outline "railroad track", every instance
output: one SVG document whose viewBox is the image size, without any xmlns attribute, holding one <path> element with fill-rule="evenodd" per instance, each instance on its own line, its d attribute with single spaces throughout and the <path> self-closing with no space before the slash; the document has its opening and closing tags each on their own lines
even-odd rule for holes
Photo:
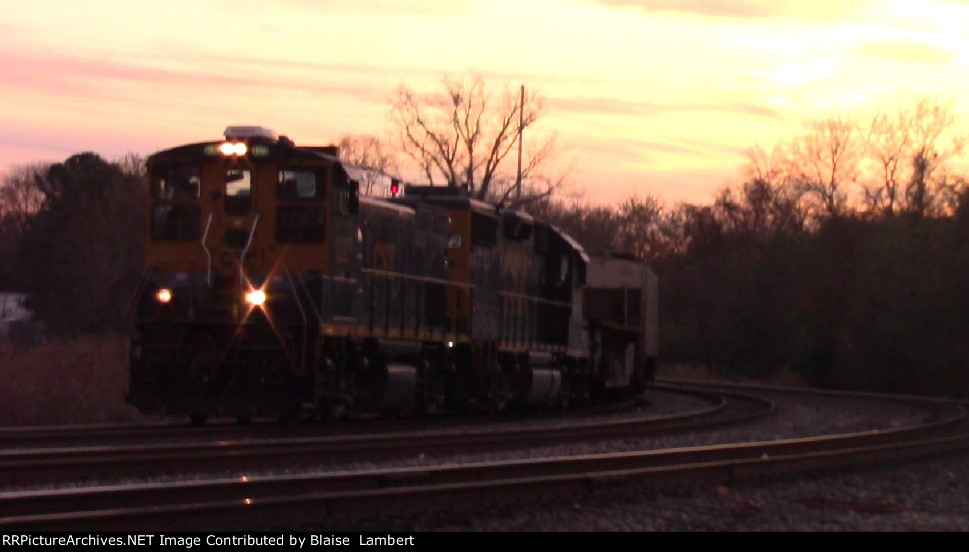
<svg viewBox="0 0 969 552">
<path fill-rule="evenodd" d="M 349 516 L 437 509 L 462 509 L 491 502 L 501 503 L 526 498 L 572 498 L 636 484 L 665 485 L 704 480 L 727 482 L 797 471 L 859 465 L 969 448 L 965 414 L 960 404 L 937 401 L 922 401 L 929 413 L 924 422 L 906 427 L 785 440 L 659 450 L 467 464 L 426 468 L 399 468 L 288 477 L 243 478 L 170 484 L 0 494 L 0 530 L 60 530 L 137 529 L 150 530 L 252 528 L 255 522 L 268 528 L 284 519 L 289 526 L 300 521 L 321 525 Z"/>
<path fill-rule="evenodd" d="M 306 467 L 335 462 L 366 461 L 531 447 L 542 445 L 654 435 L 692 430 L 705 426 L 739 423 L 773 412 L 773 403 L 758 398 L 739 394 L 726 395 L 705 391 L 669 388 L 670 392 L 689 394 L 707 401 L 707 406 L 689 411 L 660 416 L 647 416 L 607 421 L 585 421 L 556 426 L 446 431 L 403 432 L 236 441 L 230 439 L 211 442 L 172 443 L 0 451 L 0 484 L 21 486 L 65 483 L 119 481 L 128 478 L 180 474 L 203 471 L 242 472 L 265 469 Z"/>
<path fill-rule="evenodd" d="M 60 448 L 86 446 L 120 446 L 136 444 L 156 444 L 160 442 L 213 441 L 289 437 L 305 437 L 398 431 L 415 431 L 437 429 L 460 429 L 499 422 L 526 420 L 567 419 L 610 414 L 632 409 L 636 401 L 624 401 L 617 403 L 591 406 L 565 411 L 547 409 L 518 412 L 512 417 L 483 416 L 467 418 L 448 416 L 416 417 L 390 419 L 377 415 L 363 414 L 350 419 L 338 420 L 285 422 L 269 419 L 257 419 L 245 425 L 229 419 L 217 420 L 201 427 L 191 425 L 187 422 L 167 421 L 124 424 L 98 424 L 12 427 L 0 428 L 0 450 L 32 448 Z"/>
</svg>

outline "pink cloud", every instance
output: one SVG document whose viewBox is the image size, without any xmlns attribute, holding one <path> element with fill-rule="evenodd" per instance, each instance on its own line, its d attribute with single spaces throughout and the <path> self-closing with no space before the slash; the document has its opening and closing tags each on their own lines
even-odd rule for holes
<svg viewBox="0 0 969 552">
<path fill-rule="evenodd" d="M 635 8 L 647 11 L 668 12 L 713 17 L 752 19 L 781 19 L 788 18 L 822 20 L 837 20 L 856 13 L 869 4 L 869 0 L 814 0 L 810 1 L 800 0 L 589 0 L 604 5 L 623 8 Z"/>
<path fill-rule="evenodd" d="M 384 102 L 384 97 L 373 94 L 373 87 L 363 84 L 352 84 L 328 82 L 320 78 L 309 79 L 304 75 L 283 75 L 250 71 L 233 74 L 218 70 L 172 69 L 113 59 L 101 59 L 54 53 L 16 53 L 4 52 L 4 63 L 0 68 L 0 81 L 4 86 L 39 92 L 98 98 L 122 96 L 129 100 L 138 101 L 129 93 L 122 93 L 116 86 L 129 84 L 157 91 L 159 86 L 171 89 L 210 89 L 224 92 L 234 89 L 280 89 L 288 91 L 299 90 L 320 94 L 338 94 Z"/>
</svg>

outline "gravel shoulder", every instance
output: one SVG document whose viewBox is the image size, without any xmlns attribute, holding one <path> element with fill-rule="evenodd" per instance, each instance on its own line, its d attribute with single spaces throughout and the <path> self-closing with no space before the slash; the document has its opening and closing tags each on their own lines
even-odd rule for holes
<svg viewBox="0 0 969 552">
<path fill-rule="evenodd" d="M 592 498 L 573 501 L 471 508 L 466 511 L 426 515 L 418 513 L 349 522 L 342 530 L 452 531 L 813 531 L 969 531 L 969 455 L 957 455 L 905 463 L 897 466 L 801 476 L 757 484 L 716 485 L 660 492 L 641 483 L 610 490 Z M 516 457 L 664 448 L 759 440 L 768 440 L 903 426 L 919 422 L 926 414 L 921 409 L 897 404 L 841 398 L 809 399 L 777 394 L 778 415 L 743 426 L 646 440 L 614 441 L 532 449 L 515 453 Z"/>
<path fill-rule="evenodd" d="M 715 486 L 682 493 L 662 495 L 640 488 L 580 502 L 545 505 L 541 508 L 521 509 L 509 512 L 485 511 L 460 519 L 419 520 L 409 528 L 421 531 L 834 531 L 969 531 L 969 455 L 956 455 L 904 464 L 893 467 L 822 476 L 810 476 L 763 485 Z"/>
<path fill-rule="evenodd" d="M 432 514 L 414 511 L 371 519 L 322 520 L 317 524 L 272 529 L 318 531 L 814 531 L 969 531 L 969 454 L 911 462 L 897 466 L 784 479 L 760 484 L 745 483 L 660 491 L 641 483 L 603 491 L 593 498 L 537 504 L 533 501 L 493 507 L 469 504 L 466 510 Z M 835 397 L 799 397 L 784 393 L 771 394 L 766 391 L 758 394 L 776 400 L 777 414 L 740 426 L 658 437 L 528 448 L 522 450 L 430 457 L 415 449 L 412 456 L 388 462 L 348 462 L 323 465 L 310 469 L 204 474 L 150 478 L 156 482 L 202 478 L 333 472 L 395 466 L 423 466 L 637 450 L 651 450 L 739 442 L 762 441 L 904 426 L 916 423 L 926 416 L 922 409 L 900 404 Z M 639 415 L 659 415 L 702 406 L 701 401 L 655 392 Z M 542 425 L 569 423 L 565 420 L 542 421 Z M 629 412 L 601 418 L 629 417 Z M 516 422 L 503 422 L 504 428 Z"/>
</svg>

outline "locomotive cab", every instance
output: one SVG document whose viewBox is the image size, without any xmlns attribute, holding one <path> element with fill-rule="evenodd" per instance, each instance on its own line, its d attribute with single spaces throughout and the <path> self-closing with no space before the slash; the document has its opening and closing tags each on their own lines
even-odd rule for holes
<svg viewBox="0 0 969 552">
<path fill-rule="evenodd" d="M 286 416 L 298 410 L 307 396 L 299 391 L 315 346 L 306 324 L 320 320 L 321 314 L 353 318 L 359 308 L 345 282 L 326 277 L 332 272 L 353 273 L 355 257 L 338 254 L 338 248 L 356 240 L 356 189 L 329 148 L 295 148 L 291 141 L 259 127 L 228 127 L 223 141 L 191 144 L 156 153 L 148 159 L 151 196 L 145 269 L 135 299 L 129 402 L 144 411 L 188 414 L 197 420 L 220 414 L 246 418 L 258 415 Z M 319 309 L 320 302 L 334 303 L 333 308 Z"/>
</svg>

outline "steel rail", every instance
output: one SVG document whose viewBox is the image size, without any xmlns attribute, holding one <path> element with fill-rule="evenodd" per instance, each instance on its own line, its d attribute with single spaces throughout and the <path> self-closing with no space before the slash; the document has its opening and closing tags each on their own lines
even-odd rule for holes
<svg viewBox="0 0 969 552">
<path fill-rule="evenodd" d="M 683 413 L 606 421 L 586 421 L 581 423 L 541 427 L 475 430 L 471 431 L 387 433 L 240 441 L 140 445 L 122 448 L 108 446 L 0 451 L 0 481 L 21 486 L 36 483 L 74 482 L 87 478 L 96 480 L 208 470 L 252 470 L 264 468 L 311 466 L 326 462 L 369 461 L 413 456 L 471 452 L 477 450 L 496 450 L 572 442 L 634 437 L 692 430 L 703 427 L 742 422 L 775 412 L 772 402 L 737 394 L 732 396 L 735 405 L 732 411 L 727 409 L 728 402 L 722 396 L 712 406 Z M 737 402 L 746 403 L 747 409 L 736 406 Z"/>
<path fill-rule="evenodd" d="M 239 425 L 235 419 L 218 420 L 201 427 L 192 425 L 187 421 L 154 421 L 138 423 L 0 427 L 0 450 L 32 448 L 59 448 L 89 445 L 120 445 L 141 441 L 148 443 L 168 442 L 180 440 L 221 440 L 237 438 L 314 436 L 397 431 L 419 431 L 435 429 L 467 429 L 478 425 L 552 419 L 578 419 L 630 410 L 639 403 L 633 401 L 624 401 L 617 403 L 593 405 L 563 411 L 550 409 L 513 412 L 502 415 L 484 416 L 467 418 L 443 415 L 420 417 L 385 418 L 373 413 L 364 413 L 354 418 L 337 420 L 316 420 L 294 423 L 281 423 L 273 419 L 254 419 L 248 424 Z M 710 392 L 698 394 L 691 392 L 690 396 L 698 397 L 709 396 Z M 674 389 L 671 385 L 669 393 L 682 394 L 682 389 Z"/>
<path fill-rule="evenodd" d="M 636 481 L 664 485 L 711 480 L 729 482 L 798 471 L 862 465 L 969 448 L 969 433 L 965 432 L 966 417 L 961 405 L 952 405 L 952 411 L 936 420 L 900 428 L 771 441 L 619 453 L 479 463 L 428 468 L 403 468 L 293 477 L 252 478 L 159 485 L 0 494 L 0 529 L 38 530 L 43 529 L 206 529 L 278 516 L 291 522 L 299 515 L 320 521 L 360 513 L 370 515 L 382 511 L 412 511 L 417 507 L 438 509 L 479 505 L 484 501 L 586 495 L 611 488 L 623 488 Z"/>
</svg>

